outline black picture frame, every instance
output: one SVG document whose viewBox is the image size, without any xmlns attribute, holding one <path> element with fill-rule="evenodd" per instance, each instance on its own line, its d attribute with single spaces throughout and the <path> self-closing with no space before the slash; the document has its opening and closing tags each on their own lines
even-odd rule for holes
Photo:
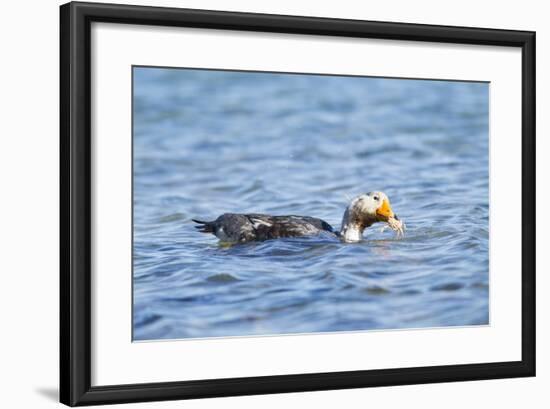
<svg viewBox="0 0 550 409">
<path fill-rule="evenodd" d="M 60 397 L 60 402 L 71 406 L 131 402 L 228 396 L 411 384 L 535 376 L 535 36 L 535 32 L 319 18 L 138 6 L 73 2 L 60 6 Z M 389 369 L 189 381 L 99 386 L 91 386 L 91 85 L 91 22 L 240 30 L 245 31 L 336 36 L 514 47 L 522 48 L 522 190 L 523 199 L 522 222 L 522 361 Z"/>
</svg>

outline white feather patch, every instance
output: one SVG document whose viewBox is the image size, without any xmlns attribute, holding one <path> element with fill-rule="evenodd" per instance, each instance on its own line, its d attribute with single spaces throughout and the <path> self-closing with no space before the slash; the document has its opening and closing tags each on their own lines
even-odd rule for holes
<svg viewBox="0 0 550 409">
<path fill-rule="evenodd" d="M 249 219 L 252 221 L 254 228 L 256 228 L 261 225 L 268 226 L 266 227 L 271 227 L 272 225 L 272 223 L 267 222 L 264 220 L 253 218 Z"/>
</svg>

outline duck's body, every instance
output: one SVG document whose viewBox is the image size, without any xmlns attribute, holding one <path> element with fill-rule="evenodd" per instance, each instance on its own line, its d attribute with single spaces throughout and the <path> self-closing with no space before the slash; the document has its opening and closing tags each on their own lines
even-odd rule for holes
<svg viewBox="0 0 550 409">
<path fill-rule="evenodd" d="M 275 216 L 263 214 L 244 214 L 226 213 L 220 216 L 215 220 L 210 222 L 192 219 L 198 224 L 197 228 L 200 232 L 213 234 L 223 242 L 238 243 L 266 240 L 280 238 L 310 236 L 324 234 L 328 234 L 338 237 L 347 242 L 356 242 L 362 239 L 363 231 L 375 222 L 388 222 L 393 229 L 402 233 L 402 224 L 392 211 L 387 196 L 381 192 L 372 192 L 353 199 L 344 214 L 340 231 L 336 232 L 330 224 L 323 220 L 315 217 L 290 215 L 286 216 Z"/>
<path fill-rule="evenodd" d="M 323 232 L 336 235 L 331 225 L 320 219 L 312 217 L 291 215 L 287 216 L 276 216 L 261 214 L 241 214 L 225 213 L 213 221 L 208 222 L 193 220 L 201 225 L 196 227 L 202 232 L 207 233 L 212 233 L 222 241 L 227 242 L 237 242 L 260 241 L 279 238 L 298 237 L 322 234 Z"/>
</svg>

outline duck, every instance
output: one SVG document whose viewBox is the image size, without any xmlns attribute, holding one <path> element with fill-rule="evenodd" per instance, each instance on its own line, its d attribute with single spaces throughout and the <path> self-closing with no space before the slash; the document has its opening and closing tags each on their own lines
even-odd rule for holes
<svg viewBox="0 0 550 409">
<path fill-rule="evenodd" d="M 192 219 L 197 225 L 198 232 L 214 234 L 222 243 L 242 243 L 283 238 L 312 236 L 326 234 L 339 238 L 342 242 L 350 243 L 362 241 L 365 229 L 378 222 L 386 222 L 398 235 L 403 236 L 404 224 L 393 211 L 388 197 L 384 192 L 375 191 L 362 194 L 352 199 L 344 211 L 340 231 L 335 230 L 329 223 L 321 219 L 309 216 L 285 215 L 273 215 L 254 213 L 247 214 L 225 213 L 212 221 L 204 221 L 197 219 Z"/>
</svg>

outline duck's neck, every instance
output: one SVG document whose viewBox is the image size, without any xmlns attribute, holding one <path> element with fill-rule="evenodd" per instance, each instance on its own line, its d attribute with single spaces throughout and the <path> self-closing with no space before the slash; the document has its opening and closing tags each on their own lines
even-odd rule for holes
<svg viewBox="0 0 550 409">
<path fill-rule="evenodd" d="M 358 242 L 362 240 L 363 236 L 363 232 L 368 225 L 364 220 L 360 218 L 351 206 L 346 209 L 343 217 L 340 232 L 340 238 L 345 242 Z"/>
</svg>

